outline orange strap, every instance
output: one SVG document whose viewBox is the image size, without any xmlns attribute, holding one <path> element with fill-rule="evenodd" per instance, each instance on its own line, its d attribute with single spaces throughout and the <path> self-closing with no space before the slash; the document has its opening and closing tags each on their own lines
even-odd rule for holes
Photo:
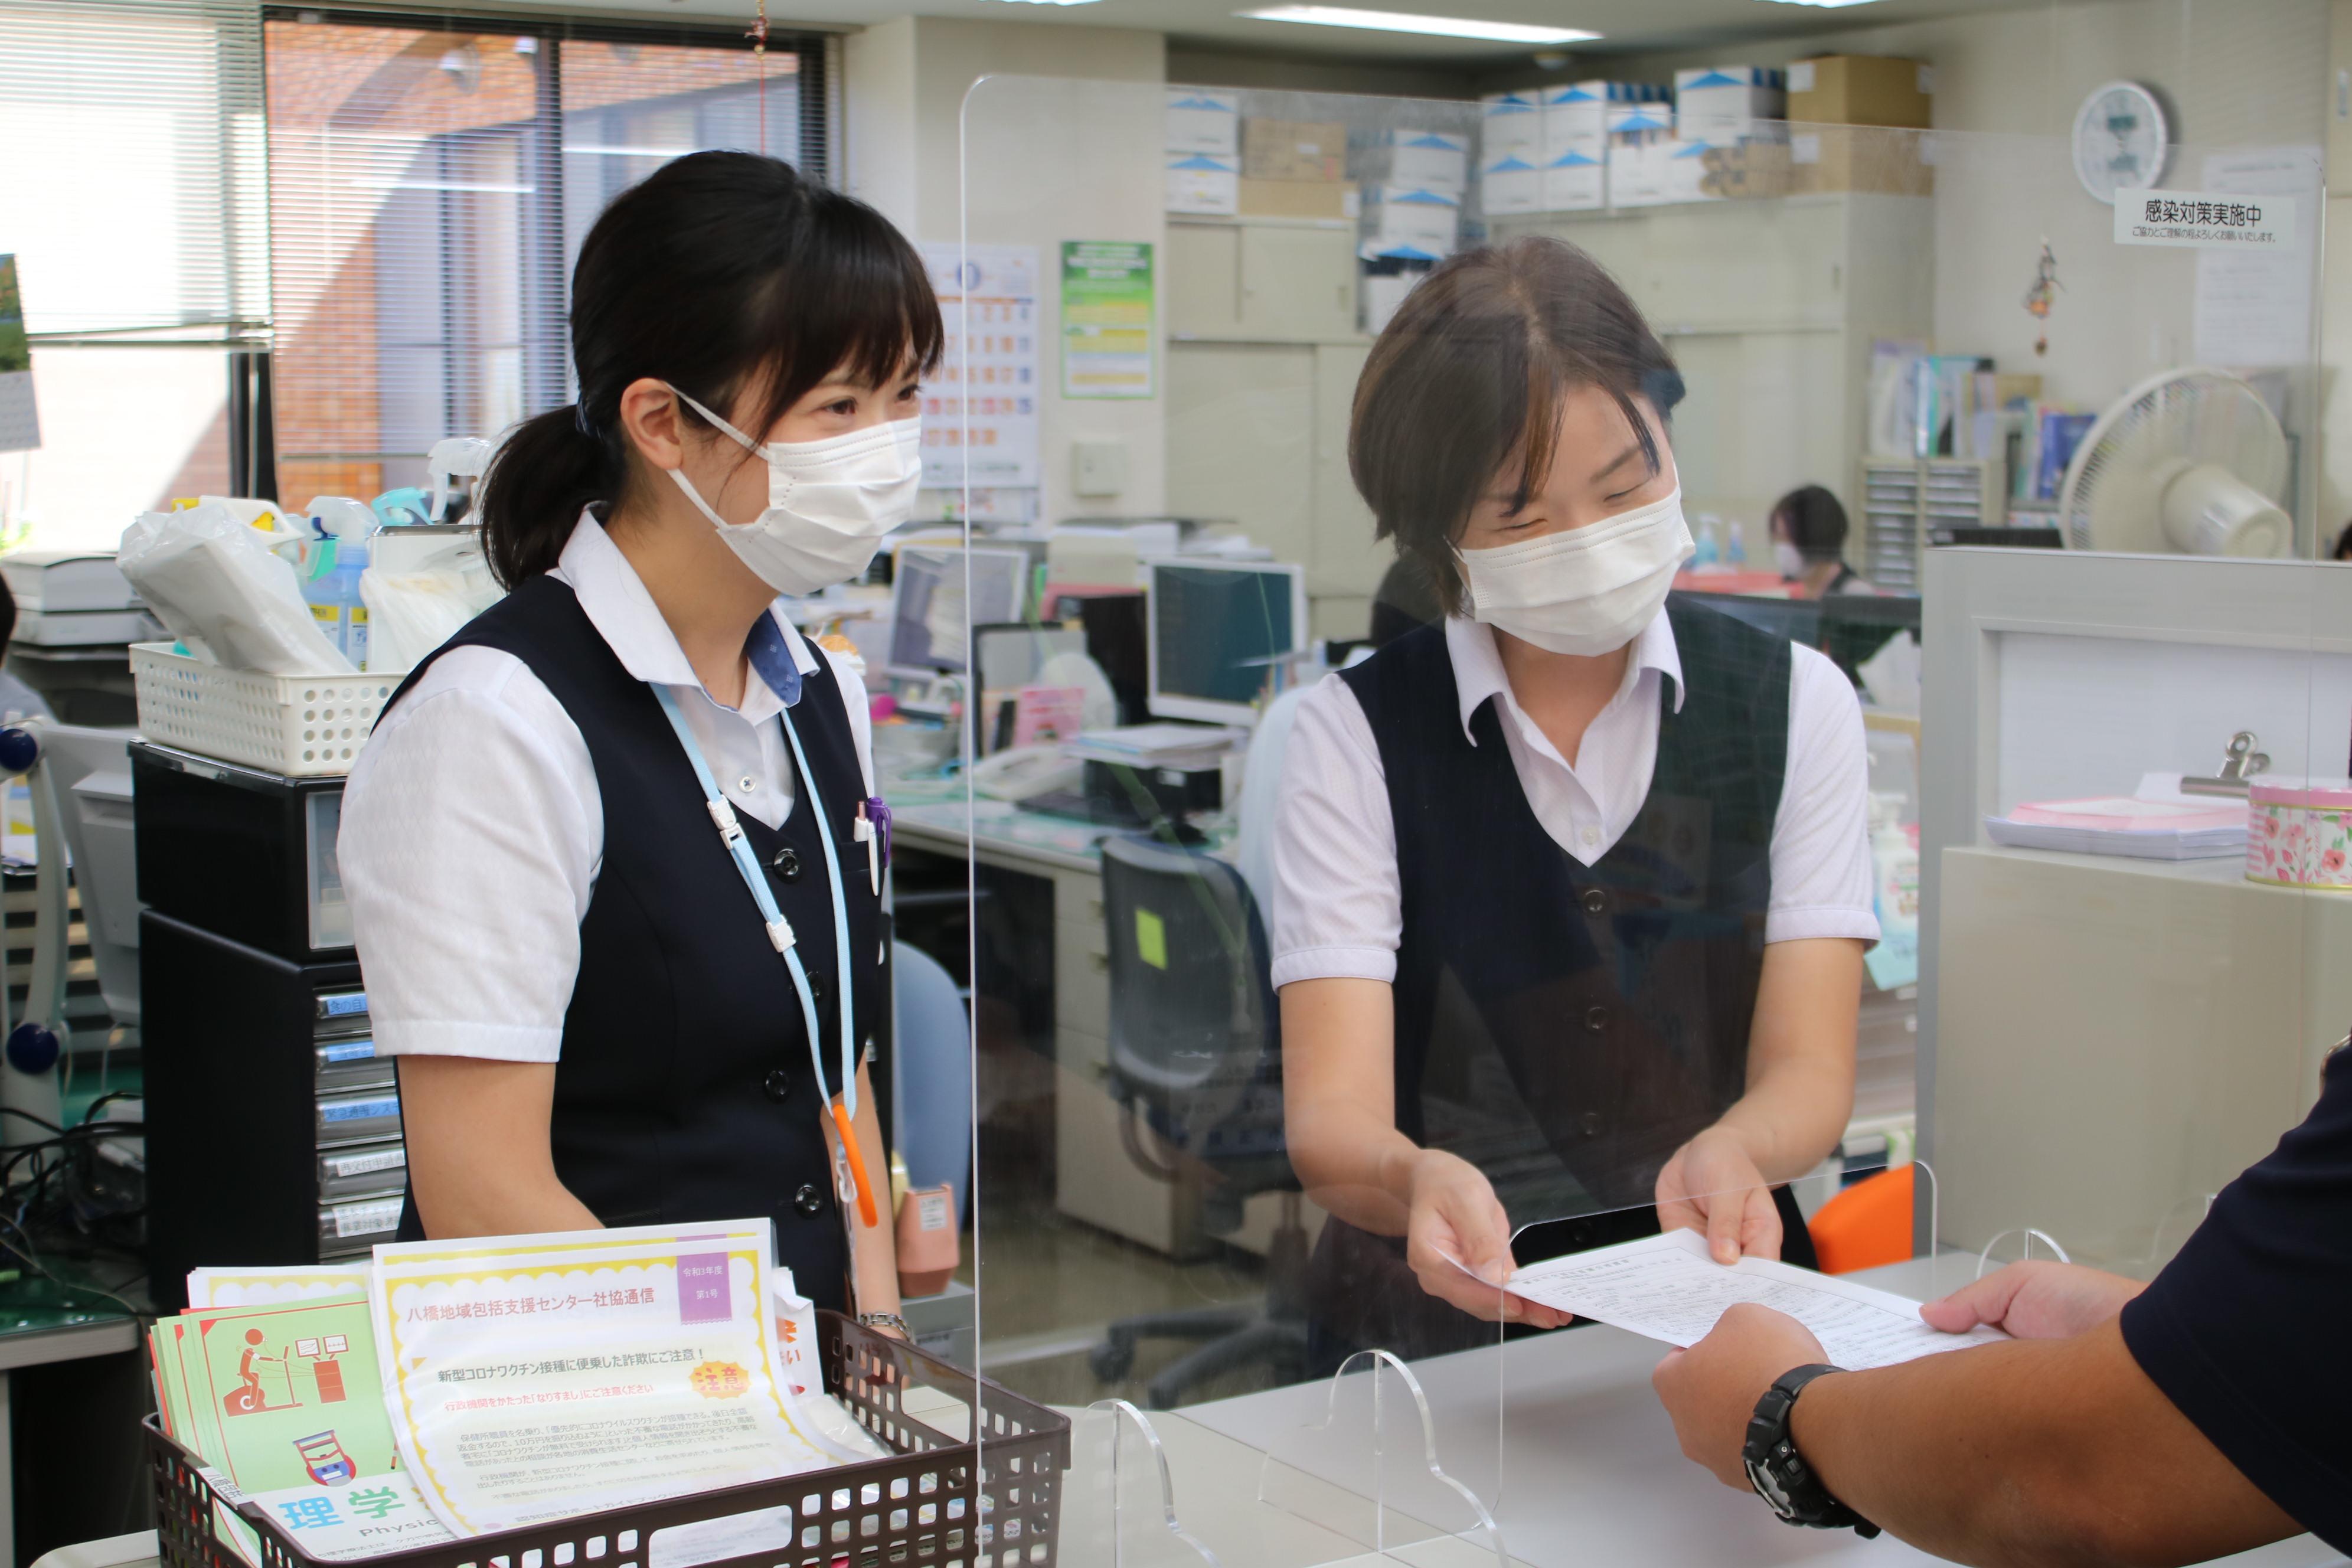
<svg viewBox="0 0 2352 1568">
<path fill-rule="evenodd" d="M 846 1154 L 856 1192 L 860 1219 L 866 1227 L 877 1227 L 879 1223 L 878 1210 L 858 1141 L 843 1100 L 836 1098 L 829 1102 L 830 1112 Z"/>
</svg>

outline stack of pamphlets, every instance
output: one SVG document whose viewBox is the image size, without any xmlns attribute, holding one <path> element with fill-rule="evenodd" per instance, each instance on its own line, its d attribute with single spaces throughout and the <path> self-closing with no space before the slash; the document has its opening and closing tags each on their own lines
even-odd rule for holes
<svg viewBox="0 0 2352 1568">
<path fill-rule="evenodd" d="M 2182 794 L 2178 774 L 2148 774 L 2133 795 L 2021 804 L 2006 816 L 1987 816 L 1984 826 L 1994 844 L 2013 847 L 2172 860 L 2243 856 L 2247 844 L 2249 808 L 2242 799 Z"/>
<path fill-rule="evenodd" d="M 1082 759 L 1148 769 L 1172 768 L 1189 771 L 1214 768 L 1225 753 L 1247 743 L 1249 732 L 1237 727 L 1162 722 L 1107 730 L 1087 731 L 1063 747 L 1066 753 Z"/>
<path fill-rule="evenodd" d="M 189 1276 L 190 1310 L 157 1323 L 149 1338 L 165 1430 L 203 1459 L 206 1479 L 230 1505 L 257 1504 L 315 1558 L 335 1562 L 800 1473 L 888 1453 L 830 1395 L 787 1371 L 789 1351 L 814 1324 L 778 1319 L 777 1304 L 795 1302 L 787 1271 L 772 1268 L 769 1221 L 764 1220 L 383 1246 L 367 1265 L 196 1270 Z M 221 1509 L 215 1531 L 254 1563 L 261 1558 L 249 1526 Z M 789 1545 L 780 1541 L 725 1542 L 722 1555 Z"/>
</svg>

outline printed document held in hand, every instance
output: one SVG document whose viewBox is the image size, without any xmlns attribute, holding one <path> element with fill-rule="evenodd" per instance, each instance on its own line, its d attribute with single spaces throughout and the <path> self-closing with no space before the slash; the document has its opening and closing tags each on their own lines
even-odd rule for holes
<svg viewBox="0 0 2352 1568">
<path fill-rule="evenodd" d="M 369 1288 L 391 1420 L 405 1468 L 429 1509 L 458 1534 L 479 1533 L 809 1471 L 839 1462 L 776 1378 L 767 1220 L 583 1232 L 479 1242 L 424 1242 L 377 1247 Z"/>
<path fill-rule="evenodd" d="M 1706 1335 L 1728 1307 L 1748 1301 L 1784 1312 L 1804 1325 L 1821 1342 L 1831 1363 L 1852 1371 L 1890 1365 L 1925 1355 L 2002 1341 L 2008 1336 L 1989 1327 L 1954 1335 L 1932 1328 L 1919 1318 L 1917 1301 L 1780 1262 L 1745 1257 L 1727 1268 L 1710 1258 L 1706 1238 L 1695 1230 L 1679 1230 L 1533 1264 L 1514 1273 L 1502 1288 L 1526 1300 L 1686 1349 Z"/>
</svg>

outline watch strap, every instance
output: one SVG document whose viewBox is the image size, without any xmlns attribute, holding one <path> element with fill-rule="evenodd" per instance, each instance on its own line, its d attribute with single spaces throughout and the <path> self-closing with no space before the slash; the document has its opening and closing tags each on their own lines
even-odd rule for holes
<svg viewBox="0 0 2352 1568">
<path fill-rule="evenodd" d="M 1832 1496 L 1796 1449 L 1790 1426 L 1794 1405 L 1801 1391 L 1817 1378 L 1843 1369 L 1822 1363 L 1811 1363 L 1785 1372 L 1758 1401 L 1743 1447 L 1743 1460 L 1752 1486 L 1784 1521 L 1795 1525 L 1829 1529 L 1851 1527 L 1865 1540 L 1879 1535 L 1879 1529 Z"/>
</svg>

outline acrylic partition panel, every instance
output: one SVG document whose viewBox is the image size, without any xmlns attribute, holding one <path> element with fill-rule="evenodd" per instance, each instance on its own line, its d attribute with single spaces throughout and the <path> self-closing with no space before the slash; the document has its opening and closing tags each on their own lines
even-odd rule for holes
<svg viewBox="0 0 2352 1568">
<path fill-rule="evenodd" d="M 2063 140 L 1797 125 L 1707 147 L 1602 112 L 1591 151 L 1572 120 L 1456 103 L 993 77 L 965 100 L 961 209 L 926 214 L 959 323 L 931 404 L 940 510 L 966 520 L 973 552 L 1027 552 L 1033 592 L 1016 626 L 975 617 L 967 790 L 924 842 L 971 850 L 968 969 L 979 1121 L 968 1261 L 985 1374 L 1071 1409 L 1119 1400 L 1069 1479 L 1139 1552 L 1300 1563 L 1359 1555 L 1564 1561 L 1563 1509 L 1601 1536 L 1675 1510 L 1682 1562 L 1769 1558 L 1777 1527 L 1680 1459 L 1647 1379 L 1661 1347 L 1621 1330 L 1506 1328 L 1503 1293 L 1445 1262 L 1534 1264 L 1653 1237 L 1736 1198 L 1797 1258 L 1921 1299 L 2032 1249 L 2145 1276 L 2177 1250 L 2221 1185 L 2300 1117 L 2352 1002 L 2335 994 L 2325 800 L 2277 828 L 2314 846 L 2292 889 L 2244 880 L 2246 795 L 2214 779 L 2242 729 L 2278 772 L 2342 776 L 2352 721 L 2351 584 L 2315 553 L 2334 540 L 2318 437 L 2316 153 L 2179 146 L 2113 205 L 2088 193 Z M 1551 468 L 1516 511 L 1529 384 L 1548 394 Z M 1528 542 L 1614 525 L 1624 554 Z M 1631 647 L 1601 678 L 1551 655 Z"/>
</svg>

